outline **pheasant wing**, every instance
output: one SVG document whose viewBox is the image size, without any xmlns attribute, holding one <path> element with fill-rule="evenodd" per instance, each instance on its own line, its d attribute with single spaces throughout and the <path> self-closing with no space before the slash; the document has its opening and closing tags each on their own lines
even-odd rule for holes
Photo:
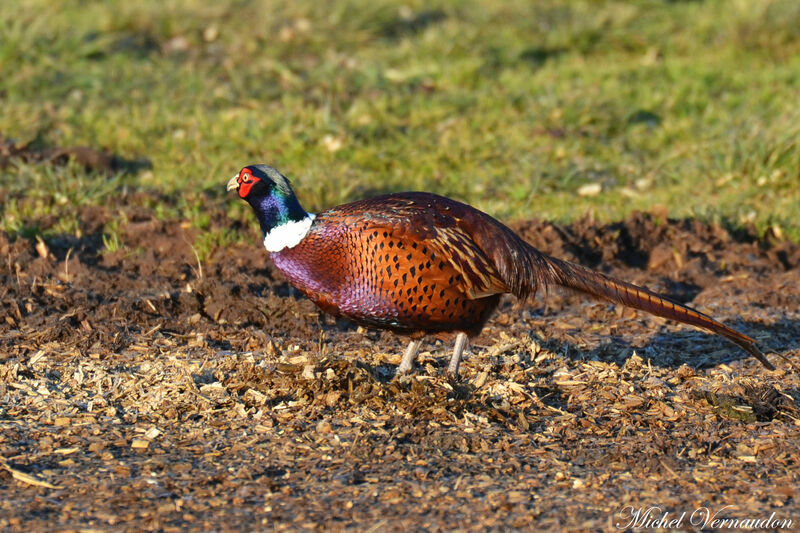
<svg viewBox="0 0 800 533">
<path fill-rule="evenodd" d="M 495 264 L 476 243 L 467 228 L 463 227 L 458 212 L 462 205 L 451 200 L 423 193 L 405 193 L 375 198 L 362 202 L 356 202 L 346 206 L 359 212 L 360 230 L 368 233 L 376 230 L 380 233 L 386 232 L 392 238 L 402 240 L 406 249 L 419 251 L 423 257 L 435 263 L 446 261 L 455 272 L 455 277 L 448 268 L 446 273 L 441 270 L 442 281 L 454 285 L 471 300 L 508 292 L 509 288 L 502 278 Z M 431 281 L 436 273 L 429 271 L 425 277 Z"/>
</svg>

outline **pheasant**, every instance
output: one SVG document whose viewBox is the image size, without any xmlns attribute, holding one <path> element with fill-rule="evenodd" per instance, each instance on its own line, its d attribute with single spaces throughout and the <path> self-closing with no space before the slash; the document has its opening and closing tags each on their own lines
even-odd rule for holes
<svg viewBox="0 0 800 533">
<path fill-rule="evenodd" d="M 769 369 L 775 370 L 753 339 L 696 310 L 647 289 L 541 253 L 500 222 L 473 207 L 441 196 L 422 192 L 394 193 L 345 204 L 314 215 L 303 210 L 286 177 L 268 165 L 254 165 L 245 167 L 226 184 L 252 206 L 264 236 L 263 243 L 275 265 L 291 283 L 326 313 L 346 317 L 360 325 L 391 330 L 411 338 L 397 371 L 397 376 L 410 372 L 423 336 L 431 334 L 443 339 L 455 337 L 455 346 L 446 370 L 456 379 L 466 342 L 481 331 L 505 292 L 522 299 L 533 296 L 541 286 L 557 285 L 718 333 L 742 348 Z"/>
</svg>

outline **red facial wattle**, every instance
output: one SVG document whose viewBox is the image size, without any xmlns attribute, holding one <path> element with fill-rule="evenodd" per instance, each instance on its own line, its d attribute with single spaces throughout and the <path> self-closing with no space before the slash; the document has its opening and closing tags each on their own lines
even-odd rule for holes
<svg viewBox="0 0 800 533">
<path fill-rule="evenodd" d="M 251 171 L 245 168 L 241 172 L 237 180 L 239 187 L 238 191 L 241 198 L 246 198 L 249 194 L 252 187 L 256 182 L 260 181 L 259 178 L 252 175 Z"/>
</svg>

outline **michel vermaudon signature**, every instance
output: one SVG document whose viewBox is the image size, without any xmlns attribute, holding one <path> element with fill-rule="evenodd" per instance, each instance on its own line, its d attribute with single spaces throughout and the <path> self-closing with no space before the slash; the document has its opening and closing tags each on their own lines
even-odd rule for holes
<svg viewBox="0 0 800 533">
<path fill-rule="evenodd" d="M 776 530 L 793 528 L 793 520 L 789 518 L 779 518 L 774 511 L 769 516 L 734 518 L 724 515 L 726 510 L 733 509 L 732 504 L 713 511 L 706 507 L 699 507 L 690 512 L 686 511 L 679 513 L 667 511 L 658 506 L 642 507 L 626 506 L 619 511 L 615 526 L 620 529 L 682 528 L 686 525 L 702 529 L 767 529 Z"/>
</svg>

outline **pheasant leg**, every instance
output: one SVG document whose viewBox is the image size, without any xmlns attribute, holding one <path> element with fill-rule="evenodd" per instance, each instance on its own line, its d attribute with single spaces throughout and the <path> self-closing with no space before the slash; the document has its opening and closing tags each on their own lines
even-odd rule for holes
<svg viewBox="0 0 800 533">
<path fill-rule="evenodd" d="M 406 374 L 411 370 L 421 343 L 421 339 L 412 339 L 410 342 L 396 371 L 396 376 L 400 376 Z"/>
<path fill-rule="evenodd" d="M 468 338 L 466 334 L 460 331 L 456 337 L 453 354 L 448 365 L 447 371 L 453 378 L 457 378 L 460 364 L 463 352 L 468 342 Z"/>
</svg>

